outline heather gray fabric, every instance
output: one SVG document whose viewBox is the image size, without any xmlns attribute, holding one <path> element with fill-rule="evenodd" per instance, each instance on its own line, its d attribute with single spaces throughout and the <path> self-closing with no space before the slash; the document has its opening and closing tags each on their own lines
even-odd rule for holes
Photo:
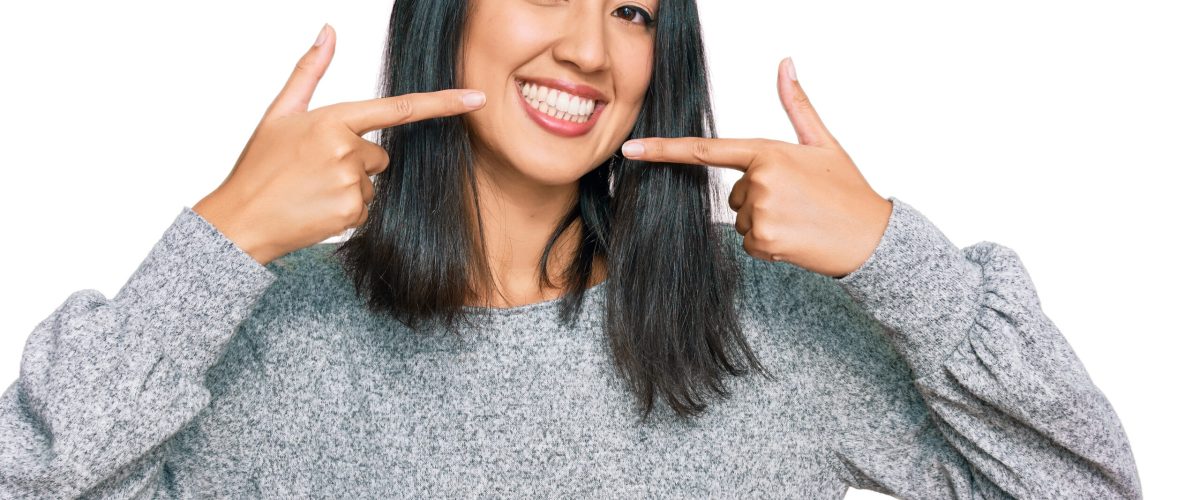
<svg viewBox="0 0 1200 500">
<path fill-rule="evenodd" d="M 186 207 L 113 300 L 91 289 L 75 292 L 30 334 L 19 377 L 0 398 L 0 497 L 602 497 L 752 497 L 842 498 L 849 487 L 870 489 L 903 498 L 1141 498 L 1140 483 L 1127 438 L 1117 416 L 1056 327 L 1043 313 L 1028 274 L 1013 250 L 987 241 L 959 250 L 921 213 L 893 197 L 894 210 L 879 247 L 859 270 L 837 280 L 790 265 L 753 259 L 741 250 L 741 237 L 727 223 L 721 226 L 747 272 L 740 295 L 733 292 L 749 342 L 779 381 L 756 377 L 730 379 L 731 399 L 712 401 L 708 414 L 683 424 L 661 402 L 649 424 L 636 424 L 637 405 L 611 366 L 600 323 L 606 282 L 587 291 L 585 314 L 575 329 L 556 322 L 556 300 L 506 309 L 469 308 L 476 323 L 461 341 L 435 326 L 417 334 L 393 320 L 366 312 L 324 243 L 260 265 Z"/>
</svg>

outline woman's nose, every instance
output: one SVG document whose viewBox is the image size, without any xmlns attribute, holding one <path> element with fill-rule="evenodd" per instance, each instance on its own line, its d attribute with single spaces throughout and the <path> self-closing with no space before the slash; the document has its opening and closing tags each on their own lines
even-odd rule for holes
<svg viewBox="0 0 1200 500">
<path fill-rule="evenodd" d="M 604 15 L 597 12 L 586 12 L 578 11 L 573 23 L 563 31 L 563 35 L 554 48 L 553 53 L 557 60 L 574 64 L 582 73 L 590 73 L 605 69 L 609 66 L 609 59 L 604 30 Z"/>
</svg>

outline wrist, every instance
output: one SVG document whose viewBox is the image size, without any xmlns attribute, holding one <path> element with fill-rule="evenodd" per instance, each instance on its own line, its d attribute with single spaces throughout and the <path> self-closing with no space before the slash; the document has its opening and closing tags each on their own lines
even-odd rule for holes
<svg viewBox="0 0 1200 500">
<path fill-rule="evenodd" d="M 191 209 L 215 228 L 238 248 L 251 257 L 261 265 L 265 265 L 280 255 L 270 243 L 261 238 L 260 233 L 254 230 L 253 225 L 242 215 L 232 210 L 230 204 L 224 203 L 219 198 L 210 194 L 195 204 Z"/>
</svg>

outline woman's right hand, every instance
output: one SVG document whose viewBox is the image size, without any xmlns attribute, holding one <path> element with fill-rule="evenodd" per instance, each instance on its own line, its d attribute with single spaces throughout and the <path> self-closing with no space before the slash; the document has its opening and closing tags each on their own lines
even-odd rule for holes
<svg viewBox="0 0 1200 500">
<path fill-rule="evenodd" d="M 333 55 L 336 37 L 332 27 L 324 26 L 318 40 L 300 60 L 288 81 L 265 113 L 227 178 L 212 192 L 191 208 L 257 261 L 264 265 L 280 256 L 320 242 L 366 222 L 367 207 L 375 195 L 370 176 L 385 170 L 390 160 L 384 148 L 360 137 L 367 132 L 416 121 L 465 113 L 483 106 L 483 92 L 461 89 L 453 89 L 334 104 L 308 111 L 308 104 Z M 469 105 L 471 95 L 477 97 L 477 105 Z"/>
</svg>

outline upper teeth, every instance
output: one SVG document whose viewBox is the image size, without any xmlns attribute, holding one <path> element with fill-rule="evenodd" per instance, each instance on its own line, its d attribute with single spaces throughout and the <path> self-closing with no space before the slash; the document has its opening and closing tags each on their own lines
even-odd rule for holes
<svg viewBox="0 0 1200 500">
<path fill-rule="evenodd" d="M 552 89 L 525 81 L 521 87 L 524 98 L 535 108 L 544 113 L 559 119 L 580 123 L 586 122 L 594 111 L 596 102 L 592 99 L 584 98 L 556 89 Z"/>
</svg>

